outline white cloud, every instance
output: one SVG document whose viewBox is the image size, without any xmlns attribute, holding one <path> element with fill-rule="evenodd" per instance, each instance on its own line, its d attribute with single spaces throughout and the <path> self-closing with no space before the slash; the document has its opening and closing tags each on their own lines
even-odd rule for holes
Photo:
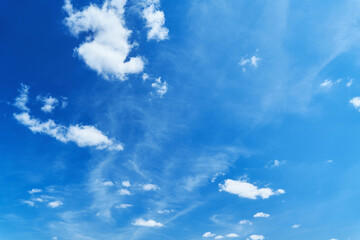
<svg viewBox="0 0 360 240">
<path fill-rule="evenodd" d="M 111 181 L 106 181 L 102 183 L 104 184 L 102 185 L 107 186 L 114 186 L 114 183 Z"/>
<path fill-rule="evenodd" d="M 329 163 L 333 163 L 333 160 L 328 160 L 325 162 Z"/>
<path fill-rule="evenodd" d="M 28 191 L 30 194 L 31 194 L 43 192 L 41 191 L 43 190 L 35 188 Z"/>
<path fill-rule="evenodd" d="M 225 236 L 229 238 L 234 238 L 239 237 L 239 235 L 235 233 L 230 233 Z"/>
<path fill-rule="evenodd" d="M 152 227 L 162 227 L 163 225 L 162 223 L 158 222 L 155 221 L 151 219 L 149 220 L 145 220 L 142 218 L 138 218 L 140 219 L 136 219 L 132 224 L 137 226 Z"/>
<path fill-rule="evenodd" d="M 323 88 L 331 88 L 333 86 L 333 82 L 331 80 L 327 79 L 325 80 L 323 81 L 325 82 L 323 82 L 319 85 Z"/>
<path fill-rule="evenodd" d="M 250 237 L 246 239 L 248 240 L 263 240 L 266 238 L 262 235 L 253 235 L 249 236 Z"/>
<path fill-rule="evenodd" d="M 353 83 L 353 81 L 355 80 L 351 79 L 346 83 L 346 87 L 351 87 Z"/>
<path fill-rule="evenodd" d="M 225 176 L 225 173 L 221 172 L 216 173 L 215 175 L 211 180 L 211 182 L 215 182 L 215 180 L 216 180 L 218 176 Z"/>
<path fill-rule="evenodd" d="M 58 99 L 55 98 L 50 96 L 48 97 L 44 97 L 38 96 L 37 98 L 38 100 L 43 102 L 44 104 L 41 108 L 42 111 L 47 113 L 51 113 L 55 108 L 57 104 L 58 105 L 59 102 Z"/>
<path fill-rule="evenodd" d="M 206 237 L 204 238 L 210 237 L 214 237 L 216 234 L 209 232 L 207 232 L 203 234 L 202 237 Z"/>
<path fill-rule="evenodd" d="M 80 147 L 95 147 L 98 149 L 105 149 L 112 150 L 116 151 L 123 150 L 123 145 L 115 143 L 113 139 L 110 139 L 106 136 L 99 130 L 92 126 L 84 125 L 71 125 L 68 127 L 58 124 L 56 124 L 53 120 L 49 119 L 48 121 L 44 122 L 32 117 L 26 112 L 23 112 L 18 114 L 15 113 L 14 116 L 17 121 L 23 125 L 27 127 L 34 133 L 40 133 L 48 135 L 55 138 L 60 141 L 65 143 L 70 142 L 74 142 Z"/>
<path fill-rule="evenodd" d="M 339 239 L 331 238 L 333 239 L 329 239 L 332 240 L 337 240 Z"/>
<path fill-rule="evenodd" d="M 122 209 L 128 208 L 134 206 L 131 204 L 121 204 L 115 207 L 118 208 L 124 208 Z"/>
<path fill-rule="evenodd" d="M 253 215 L 255 216 L 252 217 L 257 218 L 266 218 L 270 217 L 270 214 L 268 214 L 261 212 L 259 212 Z"/>
<path fill-rule="evenodd" d="M 171 210 L 166 209 L 157 211 L 159 214 L 168 214 L 172 212 L 174 212 L 174 210 Z"/>
<path fill-rule="evenodd" d="M 158 190 L 159 188 L 157 185 L 153 184 L 144 184 L 142 187 L 143 190 L 145 191 Z"/>
<path fill-rule="evenodd" d="M 28 205 L 28 206 L 33 207 L 35 206 L 35 203 L 32 201 L 26 200 L 22 202 Z"/>
<path fill-rule="evenodd" d="M 49 201 L 48 206 L 51 208 L 56 208 L 64 204 L 60 201 L 58 200 L 50 202 Z"/>
<path fill-rule="evenodd" d="M 246 70 L 245 66 L 249 65 L 254 66 L 252 67 L 257 68 L 258 66 L 258 62 L 262 59 L 260 58 L 255 55 L 249 58 L 244 58 L 243 56 L 239 62 L 239 65 L 243 67 L 242 69 L 245 73 Z"/>
<path fill-rule="evenodd" d="M 162 98 L 167 92 L 167 85 L 166 81 L 162 82 L 161 79 L 161 77 L 155 79 L 151 86 L 155 89 L 160 98 Z"/>
<path fill-rule="evenodd" d="M 291 228 L 295 228 L 295 229 L 300 227 L 300 225 L 299 224 L 295 224 L 291 226 Z"/>
<path fill-rule="evenodd" d="M 28 112 L 30 111 L 28 107 L 26 106 L 28 101 L 29 88 L 30 87 L 24 84 L 21 84 L 21 88 L 18 90 L 20 94 L 19 95 L 15 100 L 14 106 L 23 111 Z"/>
<path fill-rule="evenodd" d="M 235 180 L 227 179 L 224 184 L 219 184 L 220 190 L 220 191 L 224 191 L 228 192 L 232 194 L 235 194 L 242 198 L 255 199 L 259 198 L 266 199 L 274 195 L 284 194 L 285 192 L 284 190 L 280 189 L 279 188 L 276 192 L 272 189 L 267 187 L 265 188 L 259 188 L 256 186 L 243 180 Z"/>
<path fill-rule="evenodd" d="M 131 185 L 132 184 L 128 181 L 122 181 L 122 186 L 126 187 L 130 187 Z"/>
<path fill-rule="evenodd" d="M 245 219 L 243 220 L 241 220 L 240 219 L 239 224 L 243 225 L 246 224 L 250 225 L 254 224 L 250 221 Z"/>
<path fill-rule="evenodd" d="M 356 110 L 360 111 L 360 97 L 354 97 L 349 101 L 350 103 L 351 104 L 352 104 Z"/>
<path fill-rule="evenodd" d="M 147 7 L 143 9 L 142 14 L 143 17 L 146 21 L 146 27 L 149 29 L 147 35 L 147 39 L 149 40 L 153 39 L 159 41 L 163 40 L 168 39 L 168 34 L 169 30 L 164 26 L 165 24 L 165 16 L 163 11 L 158 10 L 160 1 L 156 0 L 152 0 L 154 1 L 147 1 L 151 4 L 147 6 Z"/>
<path fill-rule="evenodd" d="M 117 192 L 121 195 L 131 195 L 131 192 L 127 189 L 121 189 Z"/>
<path fill-rule="evenodd" d="M 214 238 L 216 239 L 223 239 L 225 237 L 221 235 L 219 235 Z"/>
<path fill-rule="evenodd" d="M 74 10 L 70 0 L 65 0 L 64 10 L 69 14 L 65 21 L 71 32 L 76 36 L 83 32 L 88 34 L 86 40 L 75 49 L 77 53 L 89 67 L 106 78 L 115 77 L 121 80 L 125 80 L 127 74 L 140 73 L 144 67 L 144 63 L 141 57 L 131 57 L 127 60 L 129 54 L 134 45 L 129 43 L 129 39 L 131 31 L 125 27 L 124 12 L 124 7 L 127 1 L 125 0 L 106 0 L 101 8 L 92 4 L 80 11 Z"/>
</svg>

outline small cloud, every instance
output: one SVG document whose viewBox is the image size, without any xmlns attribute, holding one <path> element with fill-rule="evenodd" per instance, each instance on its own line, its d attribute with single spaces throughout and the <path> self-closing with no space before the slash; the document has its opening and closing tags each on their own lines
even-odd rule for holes
<svg viewBox="0 0 360 240">
<path fill-rule="evenodd" d="M 353 106 L 356 110 L 360 111 L 360 97 L 354 97 L 348 102 L 353 105 Z"/>
<path fill-rule="evenodd" d="M 225 173 L 221 172 L 216 173 L 215 175 L 211 180 L 211 182 L 215 182 L 216 179 L 220 176 L 225 176 Z"/>
<path fill-rule="evenodd" d="M 328 160 L 325 162 L 329 163 L 333 163 L 333 160 Z"/>
<path fill-rule="evenodd" d="M 26 200 L 24 201 L 23 202 L 23 203 L 29 205 L 27 206 L 34 207 L 35 205 L 36 204 L 32 201 Z"/>
<path fill-rule="evenodd" d="M 254 224 L 250 221 L 245 219 L 240 221 L 239 220 L 239 224 L 243 225 L 247 224 L 250 225 Z"/>
<path fill-rule="evenodd" d="M 159 214 L 168 214 L 172 212 L 174 212 L 174 210 L 171 210 L 166 209 L 157 211 Z"/>
<path fill-rule="evenodd" d="M 111 181 L 106 181 L 102 183 L 104 184 L 102 185 L 107 186 L 114 186 L 114 183 Z"/>
<path fill-rule="evenodd" d="M 239 237 L 239 235 L 235 233 L 230 233 L 225 236 L 229 238 L 234 238 Z"/>
<path fill-rule="evenodd" d="M 31 194 L 43 192 L 41 191 L 43 190 L 35 188 L 28 191 L 30 194 Z"/>
<path fill-rule="evenodd" d="M 51 113 L 55 108 L 58 104 L 59 103 L 58 99 L 55 98 L 50 96 L 48 97 L 43 97 L 39 96 L 38 95 L 37 100 L 43 102 L 44 105 L 41 108 L 42 111 L 46 113 Z"/>
<path fill-rule="evenodd" d="M 208 238 L 209 237 L 214 237 L 216 234 L 209 232 L 207 232 L 203 234 L 202 237 Z"/>
<path fill-rule="evenodd" d="M 60 201 L 58 200 L 50 202 L 49 201 L 48 206 L 51 208 L 56 208 L 64 204 Z"/>
<path fill-rule="evenodd" d="M 157 77 L 151 85 L 156 91 L 160 98 L 161 98 L 166 94 L 168 89 L 167 86 L 168 86 L 165 80 L 164 82 L 161 81 L 161 77 L 158 78 Z"/>
<path fill-rule="evenodd" d="M 219 235 L 214 238 L 216 239 L 223 239 L 225 237 L 221 235 Z"/>
<path fill-rule="evenodd" d="M 131 192 L 127 189 L 121 189 L 117 192 L 121 195 L 131 195 Z"/>
<path fill-rule="evenodd" d="M 266 218 L 270 217 L 270 214 L 268 214 L 261 212 L 256 213 L 253 217 L 256 218 Z"/>
<path fill-rule="evenodd" d="M 21 86 L 19 90 L 18 89 L 19 95 L 15 100 L 14 106 L 23 111 L 28 112 L 30 111 L 28 107 L 26 106 L 28 101 L 29 88 L 30 87 L 24 84 L 21 84 Z"/>
<path fill-rule="evenodd" d="M 115 207 L 118 208 L 122 208 L 123 209 L 128 208 L 134 206 L 131 204 L 121 204 Z"/>
<path fill-rule="evenodd" d="M 246 69 L 246 66 L 250 65 L 254 67 L 255 68 L 259 67 L 258 66 L 258 62 L 262 59 L 260 58 L 255 55 L 249 58 L 244 58 L 243 56 L 239 62 L 239 65 L 242 66 L 242 69 L 245 73 Z"/>
<path fill-rule="evenodd" d="M 138 218 L 140 219 L 136 219 L 132 224 L 136 226 L 153 227 L 163 227 L 163 224 L 159 222 L 155 222 L 157 221 L 151 219 L 149 220 L 145 220 L 142 218 Z"/>
<path fill-rule="evenodd" d="M 282 161 L 278 160 L 274 159 L 276 160 L 270 161 L 271 162 L 264 167 L 268 168 L 276 168 L 286 163 L 286 161 Z"/>
<path fill-rule="evenodd" d="M 253 235 L 249 236 L 250 237 L 246 239 L 248 240 L 263 240 L 266 238 L 262 235 Z"/>
<path fill-rule="evenodd" d="M 154 1 L 153 3 L 145 8 L 142 13 L 143 18 L 146 20 L 146 27 L 148 28 L 147 39 L 149 40 L 153 39 L 159 41 L 163 40 L 168 39 L 168 34 L 169 30 L 164 26 L 165 24 L 165 16 L 163 11 L 158 10 L 159 6 L 159 1 Z"/>
<path fill-rule="evenodd" d="M 302 225 L 298 224 L 295 224 L 290 227 L 295 229 L 300 227 Z"/>
<path fill-rule="evenodd" d="M 333 86 L 333 82 L 331 80 L 327 79 L 323 81 L 320 85 L 320 87 L 325 88 L 331 88 Z"/>
<path fill-rule="evenodd" d="M 147 81 L 145 80 L 149 79 L 149 75 L 145 73 L 143 73 L 142 77 L 143 81 Z"/>
<path fill-rule="evenodd" d="M 146 191 L 156 190 L 160 189 L 157 185 L 153 184 L 144 184 L 142 187 L 143 190 Z"/>
<path fill-rule="evenodd" d="M 348 87 L 348 88 L 352 86 L 354 81 L 355 80 L 351 79 L 346 83 L 346 87 Z"/>
<path fill-rule="evenodd" d="M 126 187 L 130 187 L 131 185 L 130 181 L 122 181 L 122 186 Z"/>
</svg>

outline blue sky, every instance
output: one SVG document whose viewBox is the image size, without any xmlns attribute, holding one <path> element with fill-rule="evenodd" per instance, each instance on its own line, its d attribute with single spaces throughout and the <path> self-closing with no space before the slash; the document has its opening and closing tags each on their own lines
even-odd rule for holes
<svg viewBox="0 0 360 240">
<path fill-rule="evenodd" d="M 225 0 L 221 1 L 113 0 L 90 0 L 53 1 L 38 0 L 34 1 L 0 1 L 0 66 L 1 71 L 0 126 L 0 235 L 2 239 L 53 240 L 132 240 L 167 239 L 210 240 L 214 239 L 269 240 L 301 239 L 348 240 L 360 239 L 360 222 L 358 217 L 360 156 L 357 134 L 360 130 L 360 2 L 355 0 L 335 1 L 289 1 Z"/>
</svg>

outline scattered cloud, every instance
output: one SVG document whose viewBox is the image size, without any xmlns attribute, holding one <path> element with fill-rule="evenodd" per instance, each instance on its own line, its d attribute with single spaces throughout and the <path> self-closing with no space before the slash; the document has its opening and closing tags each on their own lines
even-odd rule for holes
<svg viewBox="0 0 360 240">
<path fill-rule="evenodd" d="M 221 235 L 219 235 L 214 238 L 216 239 L 223 239 L 225 237 Z"/>
<path fill-rule="evenodd" d="M 290 227 L 295 229 L 300 227 L 302 225 L 296 224 L 295 224 Z"/>
<path fill-rule="evenodd" d="M 114 183 L 111 181 L 106 181 L 102 183 L 104 184 L 102 185 L 107 186 L 114 186 Z"/>
<path fill-rule="evenodd" d="M 254 224 L 250 221 L 245 219 L 243 220 L 241 220 L 240 219 L 239 224 L 243 225 L 247 224 L 250 225 Z"/>
<path fill-rule="evenodd" d="M 214 237 L 216 234 L 209 232 L 207 232 L 203 234 L 202 237 L 208 238 L 209 237 Z"/>
<path fill-rule="evenodd" d="M 239 235 L 235 233 L 230 233 L 225 236 L 229 238 L 234 238 L 239 237 Z"/>
<path fill-rule="evenodd" d="M 333 160 L 328 160 L 325 162 L 329 163 L 333 163 Z"/>
<path fill-rule="evenodd" d="M 131 195 L 131 192 L 127 189 L 121 189 L 117 192 L 121 195 Z"/>
<path fill-rule="evenodd" d="M 242 68 L 242 69 L 245 73 L 246 69 L 246 65 L 247 66 L 249 65 L 255 67 L 253 68 L 257 68 L 258 66 L 258 62 L 262 59 L 260 58 L 255 55 L 251 57 L 250 58 L 242 57 L 239 63 L 239 64 Z"/>
<path fill-rule="evenodd" d="M 286 163 L 286 161 L 282 161 L 278 160 L 274 159 L 276 160 L 270 161 L 270 163 L 265 166 L 268 168 L 276 168 Z"/>
<path fill-rule="evenodd" d="M 147 39 L 150 40 L 155 40 L 159 41 L 163 40 L 168 39 L 168 35 L 169 31 L 165 26 L 165 17 L 164 12 L 159 10 L 160 5 L 160 1 L 158 0 L 151 0 L 146 2 L 150 3 L 143 9 L 142 14 L 143 17 L 146 21 L 146 27 L 148 28 Z"/>
<path fill-rule="evenodd" d="M 215 175 L 211 180 L 211 182 L 215 182 L 216 179 L 220 176 L 225 176 L 225 173 L 221 172 L 216 173 Z"/>
<path fill-rule="evenodd" d="M 93 4 L 86 7 L 81 11 L 75 10 L 70 0 L 65 0 L 64 10 L 67 12 L 68 16 L 65 20 L 65 24 L 67 25 L 73 35 L 77 36 L 81 33 L 88 33 L 87 39 L 74 50 L 84 61 L 89 67 L 106 78 L 113 77 L 117 78 L 121 80 L 125 80 L 127 74 L 141 73 L 144 67 L 144 63 L 141 57 L 128 57 L 131 50 L 135 45 L 128 42 L 131 32 L 126 26 L 124 16 L 124 7 L 127 0 L 106 0 L 101 8 Z"/>
<path fill-rule="evenodd" d="M 131 204 L 121 204 L 115 207 L 118 208 L 122 208 L 123 209 L 128 208 L 134 206 Z"/>
<path fill-rule="evenodd" d="M 56 208 L 64 204 L 60 201 L 58 200 L 50 202 L 49 201 L 48 206 L 51 208 Z"/>
<path fill-rule="evenodd" d="M 126 187 L 130 187 L 131 185 L 130 181 L 122 181 L 122 186 Z"/>
<path fill-rule="evenodd" d="M 220 191 L 230 192 L 229 193 L 238 195 L 238 196 L 242 198 L 253 199 L 257 199 L 259 198 L 266 199 L 274 195 L 284 194 L 286 192 L 282 189 L 279 189 L 275 191 L 272 189 L 267 187 L 265 188 L 259 188 L 256 186 L 243 180 L 234 180 L 229 179 L 225 180 L 224 184 L 220 184 L 219 183 Z"/>
<path fill-rule="evenodd" d="M 136 219 L 132 224 L 137 226 L 152 227 L 162 227 L 165 226 L 161 223 L 151 219 L 149 220 L 145 220 L 142 218 L 138 218 L 140 219 Z"/>
<path fill-rule="evenodd" d="M 143 190 L 146 191 L 156 190 L 160 189 L 157 185 L 153 184 L 144 184 L 142 187 Z"/>
<path fill-rule="evenodd" d="M 172 212 L 174 212 L 174 210 L 171 210 L 166 209 L 157 211 L 159 214 L 168 214 Z"/>
<path fill-rule="evenodd" d="M 266 238 L 262 235 L 253 235 L 249 236 L 250 237 L 246 239 L 248 240 L 263 240 Z"/>
<path fill-rule="evenodd" d="M 353 85 L 354 79 L 351 79 L 346 83 L 346 87 L 351 87 Z"/>
<path fill-rule="evenodd" d="M 161 77 L 158 78 L 157 77 L 151 85 L 155 90 L 161 99 L 167 92 L 167 88 L 168 90 L 167 86 L 168 86 L 165 80 L 164 82 L 161 81 Z"/>
<path fill-rule="evenodd" d="M 35 205 L 36 204 L 32 201 L 28 200 L 24 200 L 23 203 L 29 205 L 27 206 L 34 207 Z"/>
<path fill-rule="evenodd" d="M 55 98 L 50 96 L 48 97 L 43 97 L 39 96 L 38 95 L 37 100 L 43 102 L 44 105 L 41 108 L 42 111 L 47 113 L 51 113 L 55 108 L 58 104 L 59 103 L 58 99 Z"/>
<path fill-rule="evenodd" d="M 31 194 L 38 193 L 42 192 L 42 190 L 40 189 L 34 188 L 30 190 L 27 192 Z"/>
<path fill-rule="evenodd" d="M 320 87 L 325 88 L 331 88 L 333 86 L 333 82 L 331 80 L 327 79 L 323 81 L 320 85 Z"/>
<path fill-rule="evenodd" d="M 25 112 L 29 112 L 30 111 L 28 107 L 27 106 L 29 90 L 29 86 L 25 85 L 26 84 L 21 84 L 21 86 L 19 90 L 19 95 L 15 100 L 14 106 L 21 110 Z"/>
<path fill-rule="evenodd" d="M 360 97 L 354 97 L 349 101 L 350 103 L 351 104 L 352 104 L 356 110 L 360 111 Z"/>
<path fill-rule="evenodd" d="M 261 212 L 259 212 L 253 215 L 255 216 L 252 217 L 257 218 L 266 218 L 270 217 L 270 214 L 268 214 Z"/>
</svg>

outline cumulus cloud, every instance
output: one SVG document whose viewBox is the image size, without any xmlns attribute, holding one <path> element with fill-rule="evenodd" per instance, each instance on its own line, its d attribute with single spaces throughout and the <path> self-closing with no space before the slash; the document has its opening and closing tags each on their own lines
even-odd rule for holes
<svg viewBox="0 0 360 240">
<path fill-rule="evenodd" d="M 162 98 L 167 92 L 167 88 L 168 90 L 167 86 L 168 86 L 166 82 L 166 81 L 161 82 L 161 77 L 158 78 L 157 77 L 151 85 L 155 90 L 159 97 Z"/>
<path fill-rule="evenodd" d="M 44 97 L 38 96 L 37 98 L 38 100 L 43 102 L 44 105 L 41 108 L 42 111 L 47 113 L 51 113 L 55 108 L 58 104 L 59 103 L 58 99 L 55 98 L 50 96 L 48 97 Z"/>
<path fill-rule="evenodd" d="M 30 111 L 28 107 L 27 106 L 29 90 L 29 86 L 25 85 L 26 84 L 21 84 L 21 86 L 19 90 L 19 95 L 15 100 L 14 106 L 23 111 L 28 112 Z"/>
<path fill-rule="evenodd" d="M 148 5 L 143 9 L 142 14 L 143 17 L 146 21 L 146 27 L 148 28 L 147 39 L 149 40 L 153 39 L 159 41 L 163 40 L 168 39 L 168 35 L 169 31 L 165 26 L 165 17 L 164 12 L 159 10 L 160 5 L 160 1 L 158 0 L 148 0 L 146 5 Z"/>
<path fill-rule="evenodd" d="M 127 189 L 121 189 L 117 192 L 121 195 L 131 195 L 131 192 Z"/>
<path fill-rule="evenodd" d="M 252 225 L 252 222 L 248 220 L 244 219 L 245 220 L 241 220 L 240 219 L 239 224 L 244 225 L 245 224 Z"/>
<path fill-rule="evenodd" d="M 125 27 L 124 12 L 124 7 L 127 1 L 125 0 L 106 0 L 101 8 L 92 4 L 80 11 L 75 10 L 72 5 L 70 0 L 65 0 L 64 10 L 68 13 L 68 17 L 64 20 L 73 35 L 77 36 L 81 33 L 88 33 L 87 39 L 74 50 L 84 61 L 89 67 L 106 78 L 113 77 L 117 78 L 121 80 L 125 80 L 127 74 L 141 73 L 144 67 L 144 63 L 141 57 L 137 56 L 127 58 L 134 45 L 129 43 L 129 38 L 132 32 Z"/>
<path fill-rule="evenodd" d="M 351 104 L 352 104 L 356 110 L 360 111 L 360 97 L 354 97 L 349 101 L 350 103 Z"/>
<path fill-rule="evenodd" d="M 142 219 L 144 218 L 138 218 L 140 219 L 136 219 L 132 224 L 137 226 L 152 227 L 163 227 L 163 224 L 159 222 L 155 222 L 157 221 L 151 219 L 147 220 Z"/>
<path fill-rule="evenodd" d="M 239 235 L 235 233 L 230 233 L 225 236 L 229 238 L 234 238 L 239 237 Z"/>
<path fill-rule="evenodd" d="M 216 234 L 209 232 L 207 232 L 203 234 L 202 237 L 206 237 L 204 238 L 210 237 L 214 237 Z"/>
<path fill-rule="evenodd" d="M 266 238 L 262 235 L 253 235 L 249 236 L 250 237 L 246 239 L 248 240 L 263 240 Z"/>
<path fill-rule="evenodd" d="M 38 193 L 42 192 L 42 190 L 40 189 L 34 188 L 30 190 L 27 192 L 31 194 Z"/>
<path fill-rule="evenodd" d="M 266 199 L 274 195 L 284 194 L 285 190 L 279 189 L 275 191 L 272 189 L 267 187 L 265 188 L 259 188 L 256 186 L 243 180 L 234 180 L 228 179 L 226 180 L 225 180 L 224 184 L 219 184 L 220 190 L 220 191 L 224 191 L 228 192 L 232 194 L 235 194 L 242 198 L 253 199 L 257 199 L 259 198 Z"/>
<path fill-rule="evenodd" d="M 27 206 L 34 207 L 35 205 L 35 203 L 34 202 L 29 200 L 25 200 L 24 202 L 23 200 L 23 203 L 29 205 Z"/>
<path fill-rule="evenodd" d="M 295 224 L 291 226 L 291 228 L 295 228 L 295 229 L 300 227 L 300 224 Z"/>
<path fill-rule="evenodd" d="M 331 88 L 333 86 L 333 82 L 331 80 L 327 79 L 325 80 L 319 85 L 323 88 Z"/>
<path fill-rule="evenodd" d="M 159 188 L 157 185 L 153 184 L 144 184 L 142 187 L 143 190 L 145 191 L 158 190 Z"/>
<path fill-rule="evenodd" d="M 49 201 L 48 206 L 51 208 L 56 208 L 64 204 L 60 201 L 58 200 L 50 202 Z"/>
<path fill-rule="evenodd" d="M 270 214 L 268 214 L 261 212 L 259 212 L 253 215 L 255 216 L 252 217 L 257 218 L 266 218 L 270 217 Z"/>
<path fill-rule="evenodd" d="M 122 186 L 126 187 L 130 187 L 131 185 L 132 184 L 128 181 L 122 181 Z"/>
<path fill-rule="evenodd" d="M 106 181 L 102 183 L 104 184 L 102 185 L 107 186 L 114 186 L 114 183 L 111 181 Z"/>
</svg>

